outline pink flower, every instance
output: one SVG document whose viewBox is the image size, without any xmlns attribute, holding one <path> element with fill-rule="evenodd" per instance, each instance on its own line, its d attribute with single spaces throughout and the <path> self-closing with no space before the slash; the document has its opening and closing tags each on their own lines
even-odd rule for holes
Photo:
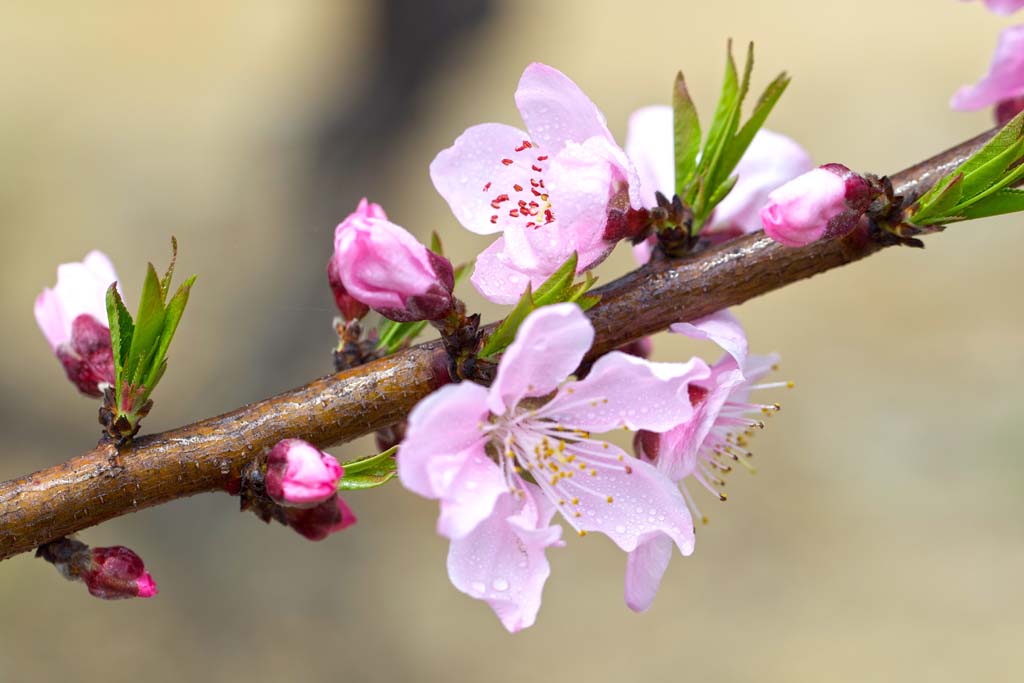
<svg viewBox="0 0 1024 683">
<path fill-rule="evenodd" d="M 104 599 L 120 599 L 136 597 L 147 598 L 152 597 L 159 592 L 152 577 L 145 569 L 142 559 L 130 549 L 122 546 L 96 548 L 91 549 L 91 563 L 81 574 L 81 578 L 86 584 L 90 595 Z"/>
<path fill-rule="evenodd" d="M 291 507 L 284 508 L 284 514 L 287 525 L 308 540 L 317 541 L 323 540 L 332 534 L 343 530 L 355 524 L 357 519 L 340 495 L 335 494 L 322 503 L 309 508 Z"/>
<path fill-rule="evenodd" d="M 556 509 L 581 536 L 590 530 L 605 534 L 627 553 L 653 536 L 667 535 L 685 555 L 693 551 L 692 519 L 678 488 L 648 463 L 632 458 L 614 445 L 590 435 L 621 428 L 661 432 L 689 419 L 693 412 L 688 396 L 688 382 L 709 377 L 709 367 L 697 358 L 685 364 L 654 363 L 616 351 L 599 358 L 584 380 L 567 381 L 590 347 L 595 333 L 588 319 L 574 303 L 543 307 L 528 316 L 503 356 L 490 390 L 470 382 L 445 386 L 415 406 L 398 457 L 398 474 L 405 487 L 442 503 L 437 532 L 452 540 L 447 566 L 455 587 L 490 604 L 509 631 L 531 626 L 540 604 L 541 590 L 549 572 L 543 549 L 559 543 L 560 529 L 549 524 Z"/>
<path fill-rule="evenodd" d="M 361 319 L 369 312 L 369 307 L 364 303 L 354 298 L 345 288 L 341 281 L 336 259 L 331 258 L 328 263 L 327 271 L 329 284 L 337 306 L 345 321 L 353 321 Z"/>
<path fill-rule="evenodd" d="M 59 266 L 56 287 L 44 289 L 35 302 L 34 311 L 37 322 L 55 354 L 64 366 L 67 376 L 83 393 L 94 396 L 101 396 L 103 384 L 114 384 L 114 370 L 105 299 L 107 289 L 118 279 L 109 258 L 99 251 L 92 251 L 79 263 L 67 263 Z"/>
<path fill-rule="evenodd" d="M 268 453 L 265 483 L 267 493 L 271 499 L 281 505 L 308 508 L 324 502 L 336 493 L 338 481 L 343 477 L 343 468 L 334 457 L 321 451 L 311 444 L 300 439 L 286 439 L 277 443 Z"/>
<path fill-rule="evenodd" d="M 691 418 L 660 434 L 639 432 L 635 441 L 639 458 L 650 462 L 669 479 L 679 484 L 695 515 L 701 516 L 683 482 L 691 477 L 723 501 L 726 497 L 718 490 L 721 474 L 731 470 L 731 461 L 745 464 L 749 454 L 745 445 L 752 429 L 763 426 L 759 419 L 750 419 L 751 412 L 759 417 L 777 410 L 777 406 L 752 403 L 748 397 L 750 390 L 782 385 L 759 385 L 755 384 L 778 361 L 776 356 L 748 357 L 746 336 L 738 322 L 729 312 L 722 311 L 691 323 L 676 323 L 671 330 L 694 338 L 714 341 L 728 353 L 711 368 L 710 376 L 690 383 L 689 391 L 694 410 Z M 666 536 L 653 536 L 628 555 L 625 587 L 626 602 L 633 610 L 644 611 L 651 605 L 672 554 L 672 540 Z"/>
<path fill-rule="evenodd" d="M 1024 107 L 1024 26 L 1016 26 L 1004 29 L 1000 34 L 988 73 L 974 85 L 960 87 L 951 100 L 950 105 L 955 110 L 975 110 L 993 105 L 997 106 L 996 115 L 1000 123 L 1005 123 Z M 1022 3 L 1005 3 L 1018 5 Z"/>
<path fill-rule="evenodd" d="M 364 197 L 355 212 L 350 215 L 336 228 L 333 264 L 329 268 L 348 295 L 369 306 L 385 317 L 400 322 L 441 319 L 452 310 L 453 270 L 449 261 L 429 250 L 404 229 L 389 221 L 380 205 L 369 203 Z"/>
<path fill-rule="evenodd" d="M 617 146 L 600 111 L 575 83 L 556 69 L 535 62 L 525 69 L 514 98 L 529 133 L 503 124 L 490 123 L 469 127 L 451 147 L 439 153 L 430 166 L 431 178 L 461 224 L 476 234 L 504 233 L 477 258 L 471 282 L 489 300 L 504 304 L 515 303 L 529 282 L 535 289 L 576 251 L 578 255 L 578 273 L 596 266 L 609 254 L 615 242 L 603 238 L 610 208 L 621 210 L 638 204 L 636 173 L 624 152 Z"/>
<path fill-rule="evenodd" d="M 767 200 L 768 193 L 812 168 L 811 158 L 800 145 L 788 137 L 762 128 L 756 134 L 732 174 L 739 177 L 734 188 L 716 208 L 710 220 L 702 230 L 702 236 L 717 241 L 761 230 L 759 211 Z M 673 116 L 671 106 L 657 105 L 639 109 L 630 116 L 625 150 L 636 167 L 640 180 L 640 199 L 645 207 L 656 206 L 655 192 L 659 191 L 670 198 L 675 192 L 675 174 L 673 140 Z M 635 246 L 635 254 L 639 262 L 646 263 L 650 256 L 651 241 Z"/>
<path fill-rule="evenodd" d="M 761 218 L 766 234 L 782 244 L 792 247 L 804 246 L 819 240 L 839 237 L 853 230 L 863 216 L 875 194 L 869 181 L 842 165 L 833 163 L 824 165 L 802 175 L 770 193 L 768 202 L 761 210 Z"/>
<path fill-rule="evenodd" d="M 997 14 L 1004 15 L 1009 15 L 1024 7 L 1024 0 L 983 0 L 989 10 Z"/>
</svg>

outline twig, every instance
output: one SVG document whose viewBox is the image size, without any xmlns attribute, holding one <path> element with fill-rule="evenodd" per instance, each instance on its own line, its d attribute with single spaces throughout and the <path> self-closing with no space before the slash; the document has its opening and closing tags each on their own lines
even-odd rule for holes
<svg viewBox="0 0 1024 683">
<path fill-rule="evenodd" d="M 142 437 L 118 452 L 112 445 L 101 446 L 54 467 L 0 484 L 0 560 L 31 550 L 42 544 L 127 513 L 198 493 L 236 488 L 243 467 L 257 454 L 284 438 L 299 437 L 325 447 L 349 440 L 402 420 L 418 401 L 447 380 L 447 356 L 437 342 L 424 344 L 386 358 L 315 381 L 298 388 L 222 415 L 158 434 Z M 678 321 L 691 320 L 882 250 L 882 243 L 854 238 L 822 242 L 800 249 L 786 248 L 758 233 L 684 259 L 653 262 L 601 288 L 602 302 L 588 312 L 597 332 L 590 359 Z M 994 129 L 891 177 L 897 193 L 918 195 L 990 139 Z"/>
</svg>

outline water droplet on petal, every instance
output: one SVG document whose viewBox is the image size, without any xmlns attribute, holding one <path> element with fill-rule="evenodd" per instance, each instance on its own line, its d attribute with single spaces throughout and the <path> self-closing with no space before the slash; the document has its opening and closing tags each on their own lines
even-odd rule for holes
<svg viewBox="0 0 1024 683">
<path fill-rule="evenodd" d="M 624 534 L 626 531 L 626 527 L 623 525 L 619 525 L 615 527 L 615 531 L 620 534 Z"/>
<path fill-rule="evenodd" d="M 485 592 L 486 588 L 485 584 L 481 582 L 477 581 L 478 582 L 473 582 L 471 586 L 474 591 L 481 594 Z"/>
<path fill-rule="evenodd" d="M 501 592 L 506 590 L 510 587 L 508 581 L 502 578 L 497 578 L 492 583 L 492 587 L 497 591 Z"/>
</svg>

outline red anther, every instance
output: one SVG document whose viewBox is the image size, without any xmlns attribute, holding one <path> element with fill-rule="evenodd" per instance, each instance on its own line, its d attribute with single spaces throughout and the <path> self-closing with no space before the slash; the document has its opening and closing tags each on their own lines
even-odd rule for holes
<svg viewBox="0 0 1024 683">
<path fill-rule="evenodd" d="M 541 194 L 538 190 L 534 189 L 531 188 L 531 192 L 532 192 L 534 196 L 541 196 Z"/>
<path fill-rule="evenodd" d="M 550 223 L 554 221 L 554 218 L 551 210 L 549 209 L 544 211 L 544 215 L 547 223 Z"/>
<path fill-rule="evenodd" d="M 536 172 L 542 172 L 543 170 L 542 168 L 536 165 L 532 165 L 531 168 Z"/>
<path fill-rule="evenodd" d="M 519 210 L 517 209 L 513 209 L 509 211 L 509 216 L 514 217 L 519 217 Z"/>
<path fill-rule="evenodd" d="M 533 146 L 531 142 L 527 140 L 523 140 L 522 145 L 515 148 L 515 152 L 521 152 L 526 149 L 531 148 Z"/>
<path fill-rule="evenodd" d="M 489 190 L 492 184 L 491 182 L 487 182 L 483 188 L 483 191 L 486 192 Z"/>
<path fill-rule="evenodd" d="M 537 157 L 537 161 L 542 162 L 548 159 L 549 157 L 546 155 L 542 155 Z"/>
<path fill-rule="evenodd" d="M 539 182 L 535 179 L 530 179 L 531 186 L 535 188 L 539 186 Z"/>
<path fill-rule="evenodd" d="M 505 165 L 508 166 L 512 164 L 513 160 L 508 158 L 504 158 L 500 161 Z"/>
<path fill-rule="evenodd" d="M 516 192 L 521 192 L 523 191 L 523 187 L 522 186 L 518 184 L 514 184 L 514 186 L 513 186 Z"/>
<path fill-rule="evenodd" d="M 496 224 L 498 220 L 498 215 L 493 215 L 490 217 L 490 221 L 492 224 Z"/>
</svg>

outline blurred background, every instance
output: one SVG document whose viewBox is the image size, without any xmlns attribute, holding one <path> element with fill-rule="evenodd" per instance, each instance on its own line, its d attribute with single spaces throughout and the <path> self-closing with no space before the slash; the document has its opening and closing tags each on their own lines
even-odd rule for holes
<svg viewBox="0 0 1024 683">
<path fill-rule="evenodd" d="M 91 545 L 127 544 L 142 555 L 162 590 L 157 599 L 105 604 L 28 554 L 0 564 L 0 681 L 157 681 L 628 680 L 743 681 L 1020 680 L 1024 673 L 1024 464 L 1020 457 L 1024 347 L 1020 275 L 1021 216 L 960 225 L 927 241 L 925 252 L 898 248 L 738 307 L 755 351 L 782 353 L 782 376 L 798 386 L 778 397 L 784 409 L 756 441 L 760 472 L 734 475 L 726 505 L 695 492 L 712 522 L 699 530 L 696 555 L 673 562 L 652 611 L 633 615 L 621 600 L 624 557 L 604 537 L 570 538 L 567 548 L 549 552 L 553 570 L 537 625 L 511 637 L 486 606 L 455 591 L 445 575 L 446 543 L 433 534 L 436 506 L 394 485 L 348 498 L 361 523 L 326 542 L 310 544 L 282 526 L 265 527 L 225 495 L 206 495 L 130 515 L 80 534 Z M 840 161 L 860 171 L 893 172 L 988 128 L 990 116 L 949 112 L 952 91 L 985 72 L 999 29 L 1011 23 L 976 4 L 947 0 L 885 1 L 739 0 L 605 3 L 480 0 L 349 2 L 208 0 L 182 3 L 4 2 L 0 12 L 0 248 L 4 334 L 1 480 L 61 462 L 96 442 L 95 405 L 68 385 L 31 317 L 33 297 L 55 281 L 55 267 L 98 247 L 112 256 L 134 308 L 147 259 L 165 265 L 172 233 L 182 245 L 178 273 L 200 275 L 146 429 L 154 432 L 232 409 L 330 372 L 333 307 L 324 272 L 335 224 L 366 194 L 420 236 L 437 228 L 454 260 L 469 258 L 489 242 L 460 229 L 429 182 L 428 162 L 468 125 L 485 121 L 520 122 L 511 97 L 523 66 L 538 59 L 564 70 L 601 106 L 620 141 L 633 108 L 668 101 L 673 75 L 682 68 L 705 118 L 714 106 L 727 38 L 758 43 L 755 85 L 786 68 L 795 78 L 768 126 L 798 139 L 818 162 Z M 605 282 L 632 265 L 623 248 L 600 271 Z M 664 336 L 656 339 L 657 358 L 677 359 L 683 348 Z M 342 458 L 370 452 L 363 440 L 335 450 Z"/>
</svg>

